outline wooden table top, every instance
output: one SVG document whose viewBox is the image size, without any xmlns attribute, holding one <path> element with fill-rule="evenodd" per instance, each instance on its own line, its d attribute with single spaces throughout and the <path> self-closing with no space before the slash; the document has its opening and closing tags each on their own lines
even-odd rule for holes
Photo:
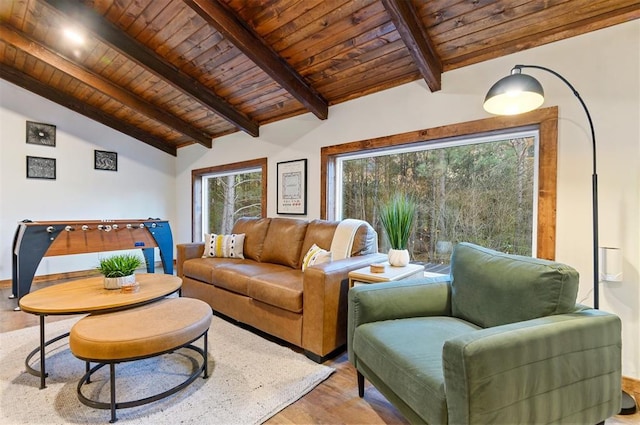
<svg viewBox="0 0 640 425">
<path fill-rule="evenodd" d="M 139 284 L 139 291 L 132 293 L 124 293 L 119 290 L 108 290 L 104 288 L 102 276 L 78 280 L 54 285 L 34 291 L 21 298 L 19 303 L 22 310 L 29 313 L 41 315 L 62 315 L 101 312 L 126 308 L 147 303 L 164 297 L 180 289 L 183 280 L 173 275 L 165 274 L 141 274 L 136 274 L 136 280 Z"/>
</svg>

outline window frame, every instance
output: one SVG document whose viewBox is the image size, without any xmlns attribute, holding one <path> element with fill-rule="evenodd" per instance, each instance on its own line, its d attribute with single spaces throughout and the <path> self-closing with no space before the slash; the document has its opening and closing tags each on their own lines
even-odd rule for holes
<svg viewBox="0 0 640 425">
<path fill-rule="evenodd" d="M 336 191 L 336 161 L 338 157 L 350 153 L 371 151 L 417 143 L 439 142 L 443 139 L 468 136 L 479 134 L 511 132 L 521 128 L 537 127 L 539 134 L 537 213 L 536 257 L 555 260 L 557 168 L 557 141 L 558 107 L 550 107 L 515 116 L 501 116 L 443 126 L 376 138 L 323 147 L 321 151 L 321 219 L 335 219 L 335 202 L 334 195 Z"/>
<path fill-rule="evenodd" d="M 266 217 L 267 207 L 267 182 L 268 178 L 267 169 L 268 159 L 266 157 L 256 159 L 191 170 L 192 184 L 192 242 L 201 241 L 202 235 L 202 213 L 203 209 L 202 201 L 203 179 L 207 176 L 213 174 L 223 175 L 228 174 L 237 174 L 246 171 L 254 170 L 260 168 L 262 175 L 261 217 Z"/>
</svg>

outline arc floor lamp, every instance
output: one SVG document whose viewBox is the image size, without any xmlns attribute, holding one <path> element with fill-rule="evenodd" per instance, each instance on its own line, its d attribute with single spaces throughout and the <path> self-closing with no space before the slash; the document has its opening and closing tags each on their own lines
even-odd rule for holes
<svg viewBox="0 0 640 425">
<path fill-rule="evenodd" d="M 596 159 L 596 141 L 594 128 L 590 113 L 585 103 L 575 88 L 560 74 L 548 68 L 535 65 L 515 65 L 510 75 L 501 79 L 492 86 L 487 94 L 483 105 L 485 110 L 490 113 L 500 115 L 514 115 L 531 111 L 541 106 L 544 101 L 544 91 L 541 84 L 533 77 L 522 73 L 522 68 L 531 68 L 545 71 L 557 77 L 567 85 L 579 101 L 585 111 L 590 128 L 592 140 L 592 203 L 593 225 L 593 282 L 594 308 L 599 309 L 599 266 L 598 215 L 598 193 Z M 633 414 L 637 409 L 635 401 L 632 396 L 623 391 L 622 396 L 622 409 L 620 414 Z"/>
</svg>

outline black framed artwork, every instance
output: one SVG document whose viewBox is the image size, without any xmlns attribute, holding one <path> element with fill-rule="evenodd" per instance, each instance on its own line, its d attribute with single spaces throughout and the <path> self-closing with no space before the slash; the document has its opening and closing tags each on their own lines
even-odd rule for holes
<svg viewBox="0 0 640 425">
<path fill-rule="evenodd" d="M 49 179 L 56 180 L 56 158 L 46 158 L 42 157 L 26 156 L 26 177 L 34 179 Z"/>
<path fill-rule="evenodd" d="M 56 125 L 26 121 L 26 143 L 55 147 L 56 145 Z"/>
<path fill-rule="evenodd" d="M 99 150 L 94 150 L 94 167 L 96 170 L 100 170 L 117 171 L 118 167 L 118 160 L 116 152 L 103 151 Z"/>
<path fill-rule="evenodd" d="M 277 214 L 305 215 L 307 211 L 307 159 L 296 160 L 277 163 Z"/>
</svg>

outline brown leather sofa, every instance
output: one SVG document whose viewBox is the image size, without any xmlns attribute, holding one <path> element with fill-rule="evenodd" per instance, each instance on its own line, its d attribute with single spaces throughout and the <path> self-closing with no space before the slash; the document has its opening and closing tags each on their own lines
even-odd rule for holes
<svg viewBox="0 0 640 425">
<path fill-rule="evenodd" d="M 242 218 L 235 223 L 232 233 L 245 234 L 244 247 L 244 259 L 230 258 L 203 257 L 204 243 L 177 244 L 177 275 L 183 279 L 182 295 L 200 299 L 208 303 L 216 311 L 302 348 L 307 356 L 317 362 L 322 362 L 346 345 L 348 272 L 386 259 L 386 255 L 377 253 L 377 233 L 368 223 L 362 222 L 356 229 L 350 257 L 308 267 L 303 273 L 301 269 L 302 260 L 311 246 L 315 244 L 329 251 L 339 222 L 320 220 L 306 220 L 283 218 Z"/>
</svg>

